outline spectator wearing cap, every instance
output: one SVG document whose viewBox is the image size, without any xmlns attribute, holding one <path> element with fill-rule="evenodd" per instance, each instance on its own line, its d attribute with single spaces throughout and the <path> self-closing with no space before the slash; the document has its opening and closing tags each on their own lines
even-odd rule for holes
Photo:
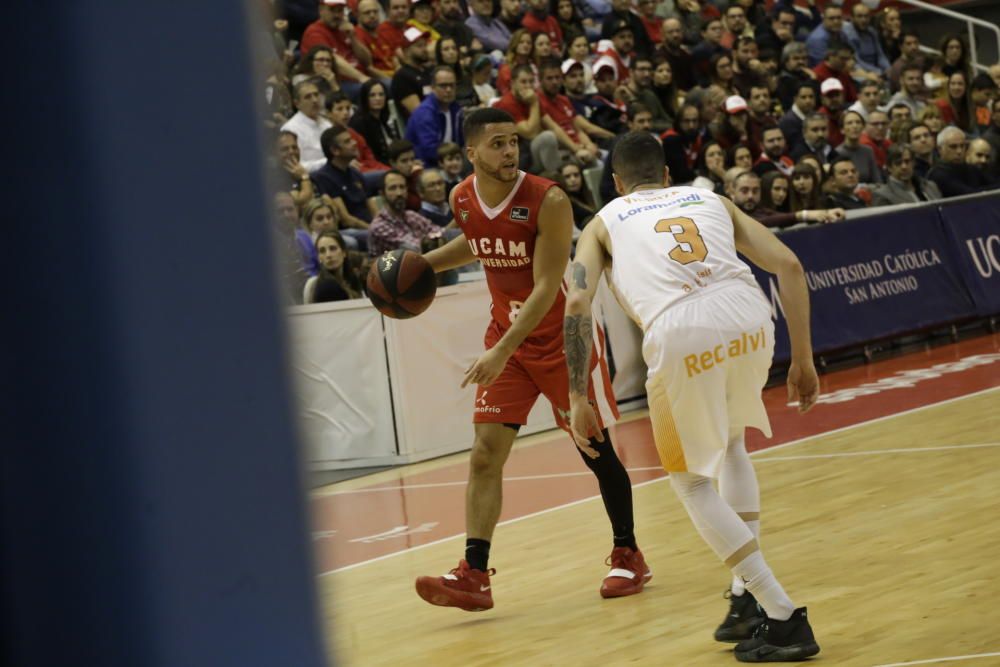
<svg viewBox="0 0 1000 667">
<path fill-rule="evenodd" d="M 508 27 L 493 17 L 493 0 L 469 0 L 470 15 L 465 23 L 487 51 L 495 51 L 504 52 L 511 38 L 511 33 Z"/>
<path fill-rule="evenodd" d="M 853 103 L 857 98 L 857 89 L 850 71 L 850 63 L 853 56 L 853 50 L 846 42 L 838 41 L 830 41 L 824 60 L 812 69 L 821 83 L 832 78 L 840 82 L 846 103 Z"/>
<path fill-rule="evenodd" d="M 493 68 L 493 64 L 489 57 L 484 54 L 478 54 L 472 58 L 470 66 L 471 81 L 472 87 L 478 98 L 479 102 L 479 106 L 486 106 L 498 96 L 497 91 L 491 83 Z"/>
<path fill-rule="evenodd" d="M 616 92 L 619 86 L 614 65 L 607 58 L 600 58 L 595 62 L 594 83 L 597 92 L 587 97 L 585 103 L 589 108 L 585 116 L 596 125 L 616 135 L 625 131 L 627 118 L 625 105 L 616 98 Z"/>
<path fill-rule="evenodd" d="M 543 126 L 554 133 L 561 147 L 575 157 L 583 165 L 593 165 L 599 161 L 600 151 L 595 143 L 595 139 L 611 140 L 615 134 L 592 123 L 582 116 L 578 115 L 567 97 L 560 93 L 563 81 L 563 76 L 560 62 L 554 59 L 543 61 L 540 70 L 541 86 L 539 100 Z"/>
<path fill-rule="evenodd" d="M 843 142 L 834 149 L 838 157 L 852 160 L 856 168 L 858 177 L 862 183 L 882 183 L 884 179 L 875 159 L 874 153 L 870 147 L 862 144 L 861 139 L 865 125 L 863 118 L 857 112 L 848 111 L 843 114 L 841 121 L 841 127 L 843 135 Z"/>
<path fill-rule="evenodd" d="M 792 104 L 794 99 L 798 92 L 801 85 L 807 83 L 813 85 L 815 91 L 819 91 L 815 73 L 807 65 L 807 56 L 805 46 L 799 42 L 793 42 L 784 47 L 781 53 L 781 64 L 778 74 L 777 88 L 775 94 L 784 109 L 788 109 Z"/>
<path fill-rule="evenodd" d="M 407 43 L 401 54 L 402 64 L 393 77 L 391 87 L 393 98 L 405 122 L 425 97 L 430 87 L 429 67 L 430 55 L 428 51 L 429 35 L 412 26 L 403 31 Z"/>
<path fill-rule="evenodd" d="M 843 142 L 843 136 L 841 130 L 841 121 L 843 113 L 847 106 L 844 100 L 844 92 L 839 80 L 832 78 L 824 81 L 820 88 L 820 107 L 819 112 L 827 116 L 830 120 L 830 133 L 828 137 L 830 145 L 837 146 Z"/>
<path fill-rule="evenodd" d="M 332 127 L 332 123 L 321 115 L 323 101 L 317 85 L 311 81 L 307 80 L 295 85 L 293 99 L 297 111 L 280 129 L 285 132 L 292 132 L 297 138 L 302 164 L 311 173 L 323 166 L 327 160 L 321 145 L 321 137 L 324 131 Z"/>
<path fill-rule="evenodd" d="M 804 155 L 809 154 L 814 154 L 821 164 L 828 164 L 833 156 L 833 149 L 828 142 L 829 128 L 829 118 L 822 113 L 814 112 L 808 115 L 804 122 L 802 135 L 797 144 L 792 147 L 789 155 L 796 161 Z"/>
<path fill-rule="evenodd" d="M 795 165 L 794 161 L 787 154 L 787 141 L 780 127 L 770 127 L 763 130 L 762 143 L 763 152 L 754 163 L 753 171 L 759 175 L 776 169 L 785 175 L 790 177 Z"/>
<path fill-rule="evenodd" d="M 360 40 L 355 39 L 354 27 L 346 18 L 346 0 L 319 0 L 319 18 L 307 27 L 304 32 L 300 48 L 302 53 L 308 53 L 314 46 L 323 45 L 330 47 L 335 53 L 335 69 L 340 84 L 351 97 L 356 97 L 360 84 L 369 79 L 365 69 L 372 63 L 372 55 Z"/>
<path fill-rule="evenodd" d="M 599 60 L 610 62 L 614 68 L 618 84 L 624 84 L 629 77 L 634 41 L 634 32 L 629 22 L 621 19 L 613 19 L 605 23 L 606 30 L 609 34 L 609 40 L 602 41 L 603 48 L 598 49 Z"/>
<path fill-rule="evenodd" d="M 652 114 L 652 130 L 658 135 L 668 129 L 672 124 L 672 120 L 663 107 L 658 96 L 652 87 L 653 79 L 653 62 L 650 57 L 637 55 L 633 60 L 630 77 L 626 84 L 618 89 L 618 97 L 630 104 L 636 102 L 640 103 Z"/>
<path fill-rule="evenodd" d="M 886 166 L 887 152 L 892 143 L 887 137 L 889 126 L 889 116 L 881 110 L 876 110 L 869 114 L 865 128 L 860 140 L 860 144 L 871 147 L 879 170 L 884 172 Z"/>
<path fill-rule="evenodd" d="M 695 85 L 693 59 L 692 55 L 683 43 L 683 32 L 681 22 L 676 18 L 668 18 L 663 21 L 661 30 L 662 40 L 657 49 L 657 55 L 669 63 L 677 88 L 683 91 L 689 90 Z"/>
<path fill-rule="evenodd" d="M 736 144 L 749 144 L 748 105 L 743 96 L 733 95 L 726 98 L 723 107 L 724 113 L 715 120 L 709 127 L 710 134 L 724 152 Z"/>
<path fill-rule="evenodd" d="M 563 74 L 563 83 L 565 95 L 570 101 L 578 114 L 588 118 L 592 108 L 589 103 L 589 96 L 586 90 L 587 86 L 584 74 L 584 65 L 575 59 L 568 59 L 563 61 L 561 67 Z"/>
<path fill-rule="evenodd" d="M 847 42 L 853 48 L 856 58 L 856 66 L 864 71 L 875 74 L 879 79 L 891 65 L 881 46 L 878 34 L 872 24 L 871 9 L 863 3 L 859 2 L 851 8 L 852 21 L 842 26 L 842 32 Z"/>
<path fill-rule="evenodd" d="M 815 89 L 813 83 L 802 83 L 796 92 L 792 106 L 780 119 L 779 125 L 787 141 L 794 146 L 801 140 L 803 125 L 805 118 L 816 110 L 817 104 Z"/>
<path fill-rule="evenodd" d="M 846 43 L 846 39 L 843 33 L 844 18 L 842 5 L 831 3 L 824 7 L 822 22 L 809 35 L 805 41 L 809 60 L 809 65 L 814 67 L 820 64 L 824 59 L 829 50 L 830 44 L 835 42 Z"/>
<path fill-rule="evenodd" d="M 411 4 L 410 11 L 410 17 L 407 21 L 407 25 L 414 27 L 428 33 L 432 44 L 437 42 L 441 39 L 441 35 L 433 26 L 435 10 L 430 0 L 410 0 Z"/>
<path fill-rule="evenodd" d="M 513 68 L 511 79 L 511 88 L 494 104 L 495 108 L 505 111 L 513 118 L 521 146 L 520 157 L 522 169 L 530 169 L 535 172 L 557 172 L 562 162 L 558 142 L 554 133 L 544 128 L 542 124 L 542 115 L 539 97 L 535 90 L 535 74 L 530 65 L 519 65 Z"/>
<path fill-rule="evenodd" d="M 550 37 L 553 52 L 562 53 L 563 34 L 556 18 L 549 13 L 549 0 L 528 0 L 528 11 L 522 16 L 521 25 L 532 34 L 545 33 Z"/>
<path fill-rule="evenodd" d="M 412 142 L 417 158 L 426 166 L 437 166 L 437 148 L 442 142 L 464 143 L 462 131 L 463 112 L 461 107 L 456 101 L 457 82 L 454 70 L 448 66 L 438 66 L 433 70 L 432 77 L 431 92 L 413 112 L 406 126 L 405 138 Z"/>
<path fill-rule="evenodd" d="M 887 163 L 888 177 L 886 183 L 873 190 L 872 205 L 880 206 L 941 200 L 942 195 L 936 184 L 916 175 L 914 170 L 915 157 L 911 148 L 905 144 L 897 144 L 890 147 L 887 153 Z"/>
<path fill-rule="evenodd" d="M 594 57 L 592 52 L 590 43 L 585 35 L 571 35 L 568 38 L 568 46 L 566 56 L 568 61 L 572 61 L 581 67 L 584 83 L 584 90 L 589 93 L 595 92 L 593 81 L 593 69 Z M 568 74 L 567 69 L 567 62 L 564 60 L 563 66 L 564 76 Z"/>
<path fill-rule="evenodd" d="M 923 98 L 924 90 L 922 69 L 915 64 L 906 64 L 900 74 L 900 90 L 891 97 L 887 106 L 891 107 L 900 104 L 904 104 L 910 109 L 912 118 L 917 118 L 927 105 Z"/>
<path fill-rule="evenodd" d="M 410 15 L 410 0 L 389 0 L 388 4 L 386 20 L 379 25 L 377 31 L 378 38 L 394 52 L 403 50 L 409 42 L 405 35 L 409 27 L 408 22 Z M 426 32 L 420 29 L 421 33 Z"/>
<path fill-rule="evenodd" d="M 437 19 L 432 26 L 443 37 L 451 37 L 456 40 L 459 47 L 474 51 L 481 50 L 481 45 L 465 22 L 467 17 L 459 0 L 440 0 Z"/>
<path fill-rule="evenodd" d="M 613 39 L 614 35 L 622 29 L 622 22 L 626 23 L 631 31 L 635 51 L 644 55 L 652 55 L 654 46 L 646 32 L 641 18 L 631 11 L 631 4 L 629 0 L 611 0 L 611 12 L 605 17 L 600 34 L 602 39 Z M 629 48 L 626 55 L 630 54 L 633 49 Z"/>
<path fill-rule="evenodd" d="M 358 24 L 354 27 L 356 39 L 366 47 L 372 55 L 372 61 L 369 71 L 374 75 L 384 80 L 389 80 L 400 65 L 396 57 L 396 49 L 385 42 L 378 36 L 379 21 L 381 8 L 377 0 L 361 0 L 358 4 Z"/>
</svg>

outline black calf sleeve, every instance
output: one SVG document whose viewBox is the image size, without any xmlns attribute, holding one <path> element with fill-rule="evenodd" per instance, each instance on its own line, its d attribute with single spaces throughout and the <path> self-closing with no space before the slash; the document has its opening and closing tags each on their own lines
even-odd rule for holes
<svg viewBox="0 0 1000 667">
<path fill-rule="evenodd" d="M 604 429 L 602 433 L 605 442 L 600 442 L 595 438 L 590 438 L 590 445 L 601 455 L 594 460 L 581 451 L 579 452 L 585 463 L 597 477 L 603 501 L 613 530 L 614 546 L 626 546 L 637 550 L 635 541 L 631 482 L 628 474 L 613 448 L 608 430 Z"/>
</svg>

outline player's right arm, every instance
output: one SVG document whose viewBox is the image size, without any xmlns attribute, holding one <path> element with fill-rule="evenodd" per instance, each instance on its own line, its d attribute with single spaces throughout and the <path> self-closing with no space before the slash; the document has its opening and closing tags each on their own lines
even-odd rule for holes
<svg viewBox="0 0 1000 667">
<path fill-rule="evenodd" d="M 756 265 L 777 276 L 781 301 L 784 307 L 791 346 L 792 357 L 787 379 L 790 401 L 798 399 L 800 413 L 809 410 L 818 397 L 818 378 L 813 362 L 810 328 L 809 294 L 803 267 L 796 255 L 767 228 L 740 210 L 728 198 L 720 197 L 729 212 L 734 224 L 736 248 Z"/>
<path fill-rule="evenodd" d="M 473 253 L 463 233 L 441 247 L 427 253 L 423 256 L 430 264 L 436 274 L 469 264 L 477 259 Z M 454 212 L 454 190 L 449 197 L 449 204 Z M 455 224 L 453 220 L 449 227 Z"/>
<path fill-rule="evenodd" d="M 588 443 L 591 436 L 603 441 L 596 416 L 588 398 L 590 362 L 592 350 L 592 302 L 607 261 L 606 229 L 600 217 L 594 217 L 586 227 L 578 240 L 576 254 L 571 265 L 571 274 L 566 302 L 564 322 L 564 349 L 569 376 L 570 420 L 570 433 L 578 447 L 593 459 L 599 455 Z"/>
</svg>

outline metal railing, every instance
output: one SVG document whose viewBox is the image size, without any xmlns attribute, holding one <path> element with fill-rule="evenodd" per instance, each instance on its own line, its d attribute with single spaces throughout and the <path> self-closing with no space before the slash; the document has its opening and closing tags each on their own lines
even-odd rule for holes
<svg viewBox="0 0 1000 667">
<path fill-rule="evenodd" d="M 979 26 L 992 32 L 996 38 L 998 53 L 1000 55 L 1000 28 L 990 22 L 919 0 L 897 0 L 901 4 L 911 6 L 961 21 L 966 24 L 970 62 L 974 70 L 985 70 L 986 66 L 979 64 L 976 46 L 974 27 Z M 938 53 L 932 49 L 923 49 L 923 50 Z"/>
</svg>

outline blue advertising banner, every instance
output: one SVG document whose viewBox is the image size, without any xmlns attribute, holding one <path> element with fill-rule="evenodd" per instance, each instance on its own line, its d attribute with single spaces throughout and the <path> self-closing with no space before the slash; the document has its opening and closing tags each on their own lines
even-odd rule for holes
<svg viewBox="0 0 1000 667">
<path fill-rule="evenodd" d="M 974 302 L 977 314 L 983 316 L 1000 314 L 1000 196 L 944 204 L 939 208 L 945 233 L 953 242 L 959 268 Z"/>
<path fill-rule="evenodd" d="M 815 352 L 822 352 L 956 320 L 975 314 L 974 306 L 964 285 L 950 241 L 943 232 L 936 207 L 926 207 L 783 233 L 780 237 L 799 257 L 805 269 L 811 300 L 812 338 Z M 790 359 L 790 348 L 775 276 L 754 267 L 755 276 L 769 298 L 776 323 L 775 361 Z"/>
</svg>

